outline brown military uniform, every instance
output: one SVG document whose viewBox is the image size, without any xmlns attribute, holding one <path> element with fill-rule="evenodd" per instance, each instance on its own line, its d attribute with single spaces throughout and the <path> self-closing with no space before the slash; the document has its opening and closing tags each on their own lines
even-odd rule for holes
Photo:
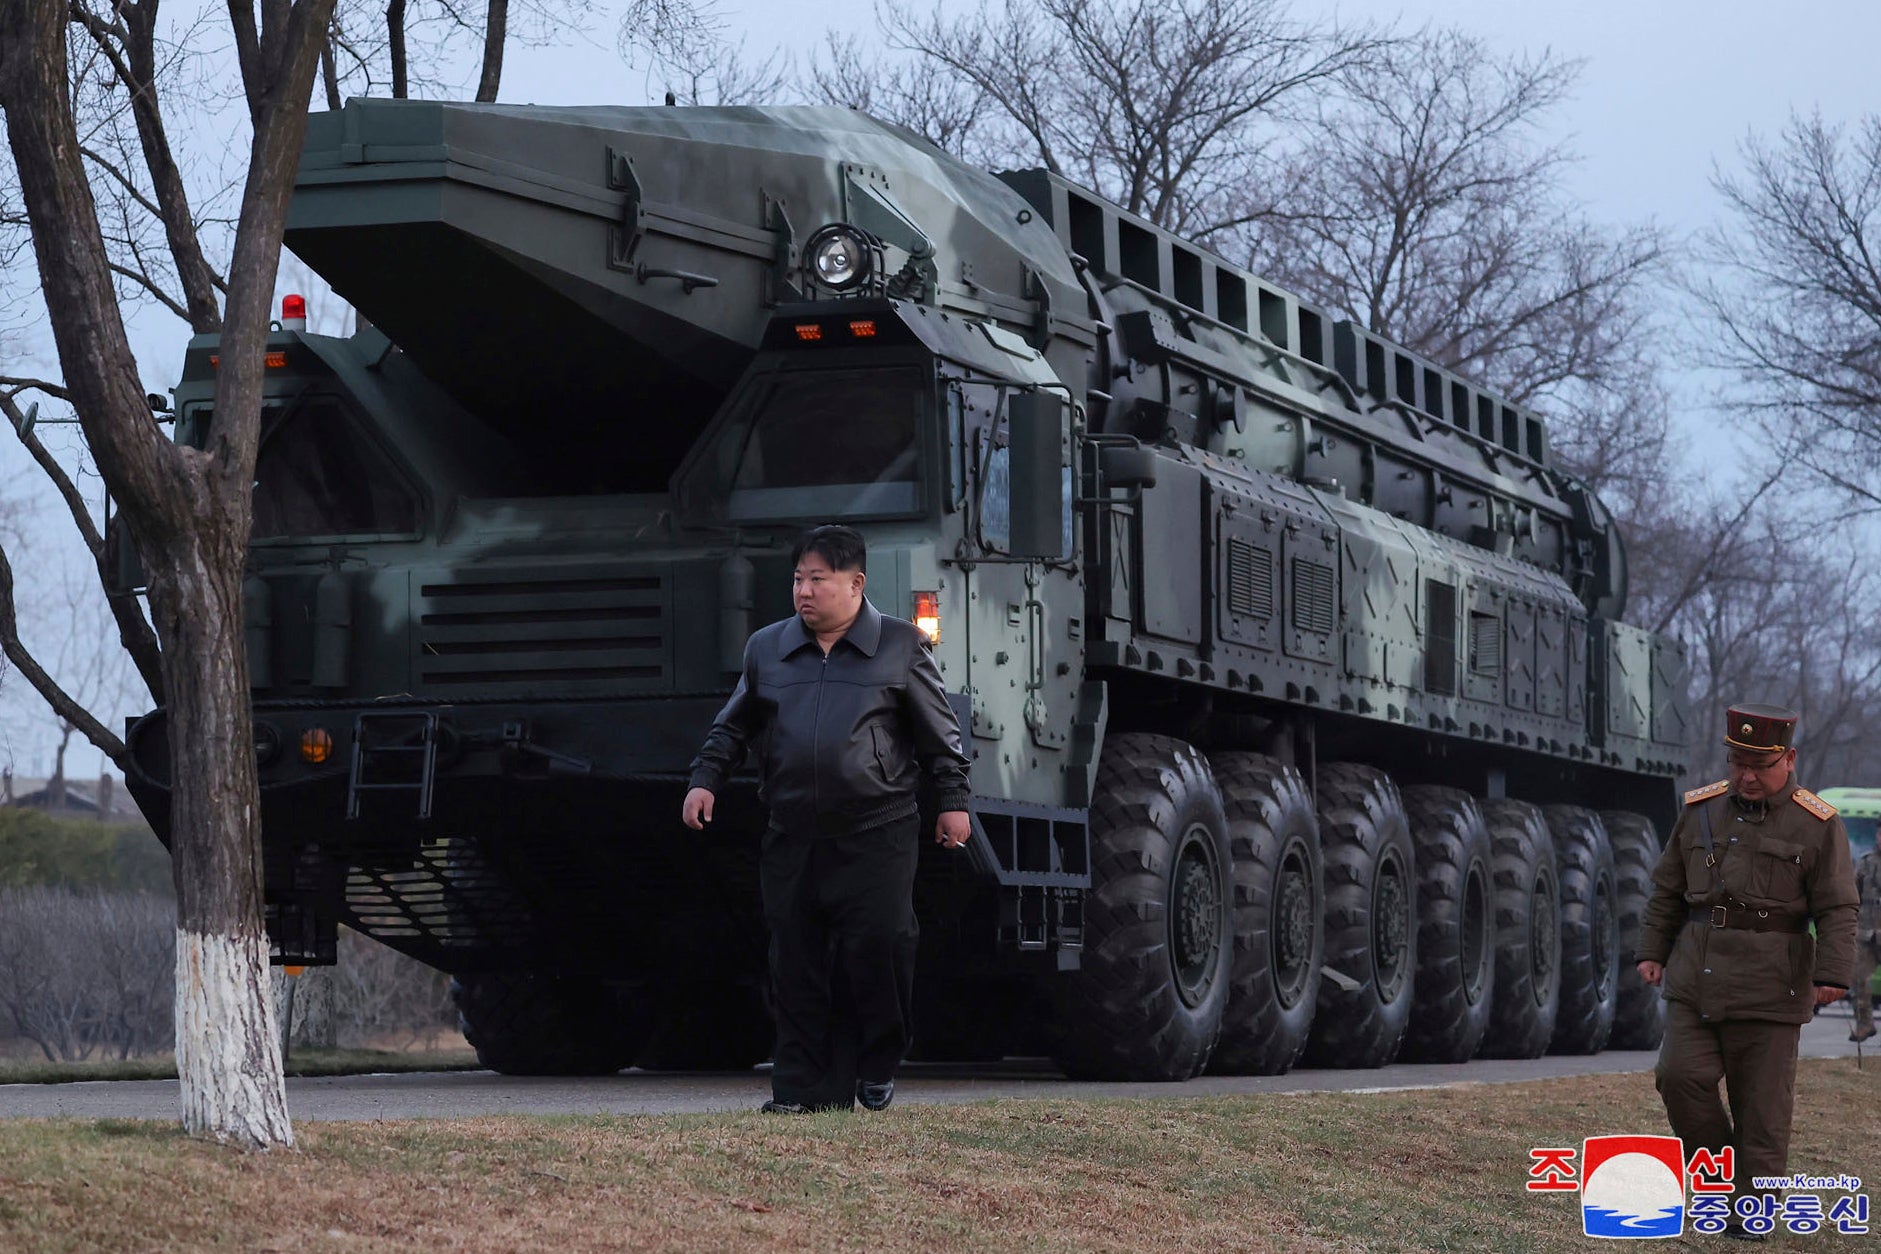
<svg viewBox="0 0 1881 1254">
<path fill-rule="evenodd" d="M 1856 953 L 1850 989 L 1855 1018 L 1851 1039 L 1864 1040 L 1875 1035 L 1871 983 L 1881 952 L 1881 844 L 1866 851 L 1856 868 L 1857 886 L 1860 898 L 1856 943 Z"/>
<path fill-rule="evenodd" d="M 1852 978 L 1857 896 L 1843 825 L 1832 808 L 1796 785 L 1793 775 L 1764 801 L 1746 802 L 1724 782 L 1693 791 L 1655 870 L 1637 958 L 1663 964 L 1668 1021 L 1656 1075 L 1671 1126 L 1690 1152 L 1736 1146 L 1735 1178 L 1742 1192 L 1752 1176 L 1782 1174 L 1787 1163 L 1799 1027 L 1813 1016 L 1815 985 L 1848 987 Z M 1718 1098 L 1719 1079 L 1727 1083 L 1729 1116 Z"/>
</svg>

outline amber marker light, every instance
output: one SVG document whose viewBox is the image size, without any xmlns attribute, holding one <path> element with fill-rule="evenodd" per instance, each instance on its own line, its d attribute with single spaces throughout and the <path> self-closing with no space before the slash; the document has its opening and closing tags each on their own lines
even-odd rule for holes
<svg viewBox="0 0 1881 1254">
<path fill-rule="evenodd" d="M 324 727 L 312 727 L 303 732 L 300 738 L 299 749 L 302 760 L 307 763 L 316 765 L 324 763 L 331 757 L 333 746 L 331 734 Z"/>
<path fill-rule="evenodd" d="M 813 342 L 820 341 L 823 337 L 823 329 L 821 325 L 816 323 L 802 323 L 794 325 L 794 329 L 797 337 L 801 342 Z"/>
<path fill-rule="evenodd" d="M 851 320 L 848 325 L 853 338 L 861 339 L 874 338 L 877 332 L 877 323 L 871 319 L 865 320 Z"/>
<path fill-rule="evenodd" d="M 941 622 L 939 606 L 939 593 L 935 591 L 916 591 L 914 595 L 914 607 L 913 620 L 915 624 L 931 644 L 939 644 L 941 637 Z"/>
<path fill-rule="evenodd" d="M 283 351 L 269 351 L 265 355 L 264 362 L 265 368 L 284 368 L 288 365 L 287 353 Z M 210 355 L 209 361 L 212 369 L 219 369 L 220 355 Z"/>
</svg>

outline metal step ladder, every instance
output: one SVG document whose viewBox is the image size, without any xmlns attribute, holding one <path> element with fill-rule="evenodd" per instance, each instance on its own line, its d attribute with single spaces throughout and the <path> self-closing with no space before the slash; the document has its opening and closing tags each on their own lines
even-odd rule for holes
<svg viewBox="0 0 1881 1254">
<path fill-rule="evenodd" d="M 358 819 L 362 792 L 417 792 L 415 817 L 422 820 L 431 818 L 437 751 L 437 715 L 429 712 L 380 711 L 358 714 L 354 727 L 346 818 Z M 387 771 L 397 764 L 408 764 L 407 755 L 421 754 L 414 777 L 385 778 Z M 368 771 L 380 767 L 378 779 L 368 779 Z"/>
</svg>

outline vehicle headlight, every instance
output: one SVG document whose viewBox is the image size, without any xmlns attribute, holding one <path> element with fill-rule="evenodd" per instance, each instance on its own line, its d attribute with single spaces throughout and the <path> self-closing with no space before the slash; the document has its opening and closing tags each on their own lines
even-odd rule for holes
<svg viewBox="0 0 1881 1254">
<path fill-rule="evenodd" d="M 858 228 L 835 222 L 818 229 L 805 244 L 811 267 L 819 283 L 835 290 L 846 290 L 865 282 L 871 273 L 874 248 L 870 240 Z"/>
</svg>

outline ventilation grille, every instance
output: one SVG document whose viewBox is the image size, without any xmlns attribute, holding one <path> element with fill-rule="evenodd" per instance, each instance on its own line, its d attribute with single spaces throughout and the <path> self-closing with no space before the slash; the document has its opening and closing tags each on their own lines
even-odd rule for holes
<svg viewBox="0 0 1881 1254">
<path fill-rule="evenodd" d="M 1232 537 L 1228 542 L 1228 594 L 1229 608 L 1232 613 L 1263 620 L 1270 619 L 1274 614 L 1273 557 L 1268 550 Z"/>
<path fill-rule="evenodd" d="M 356 929 L 410 951 L 415 940 L 445 950 L 520 946 L 529 939 L 533 918 L 524 901 L 485 863 L 474 843 L 453 838 L 419 849 L 415 856 L 392 863 L 348 867 L 345 902 Z"/>
<path fill-rule="evenodd" d="M 1475 613 L 1470 615 L 1469 667 L 1472 673 L 1485 676 L 1498 676 L 1502 670 L 1502 641 L 1501 620 L 1498 615 Z"/>
<path fill-rule="evenodd" d="M 1335 572 L 1329 565 L 1297 558 L 1292 564 L 1292 621 L 1296 629 L 1323 635 L 1332 632 L 1337 621 Z"/>
<path fill-rule="evenodd" d="M 660 575 L 607 575 L 542 579 L 468 580 L 448 577 L 420 584 L 416 598 L 418 617 L 418 674 L 425 685 L 509 685 L 582 682 L 637 689 L 657 688 L 668 681 L 670 632 L 666 582 Z"/>
</svg>

